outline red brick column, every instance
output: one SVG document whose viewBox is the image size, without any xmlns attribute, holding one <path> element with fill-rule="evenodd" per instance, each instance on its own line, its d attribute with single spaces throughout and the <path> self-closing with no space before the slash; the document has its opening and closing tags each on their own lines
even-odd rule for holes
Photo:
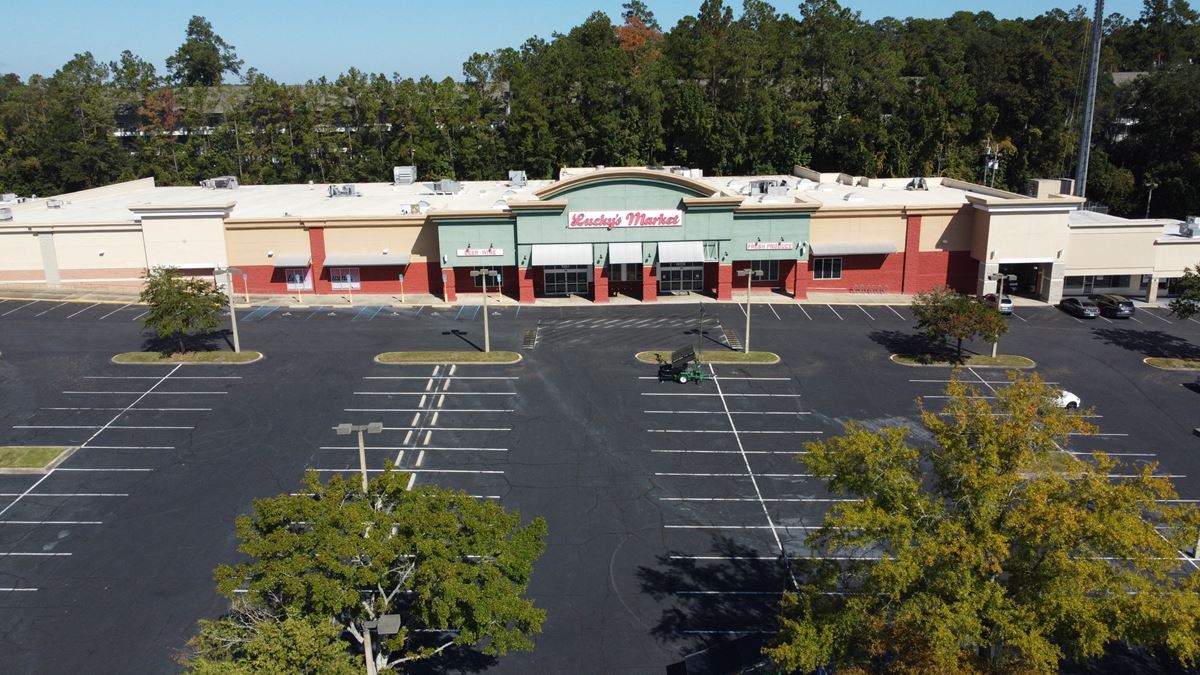
<svg viewBox="0 0 1200 675">
<path fill-rule="evenodd" d="M 790 282 L 792 286 L 792 291 L 794 299 L 807 299 L 808 268 L 807 261 L 796 260 L 792 269 Z"/>
<path fill-rule="evenodd" d="M 311 272 L 313 280 L 313 294 L 329 294 L 333 292 L 330 281 L 324 278 L 323 270 L 326 253 L 323 227 L 307 228 L 309 241 L 311 262 Z"/>
<path fill-rule="evenodd" d="M 535 298 L 533 275 L 532 269 L 528 268 L 519 268 L 517 273 L 518 281 L 518 301 L 522 304 L 534 304 Z"/>
<path fill-rule="evenodd" d="M 657 302 L 657 279 L 653 274 L 653 266 L 644 266 L 643 270 L 642 285 L 642 302 Z"/>
<path fill-rule="evenodd" d="M 606 267 L 594 267 L 593 301 L 596 303 L 609 303 L 609 281 L 606 271 Z"/>
<path fill-rule="evenodd" d="M 723 263 L 718 265 L 717 296 L 717 300 L 732 300 L 733 265 L 728 263 Z"/>
<path fill-rule="evenodd" d="M 903 267 L 901 289 L 902 293 L 913 293 L 920 290 L 919 285 L 920 236 L 922 219 L 920 215 L 907 215 L 905 249 L 903 260 Z"/>
<path fill-rule="evenodd" d="M 442 267 L 444 301 L 448 303 L 457 301 L 455 278 L 455 268 Z"/>
</svg>

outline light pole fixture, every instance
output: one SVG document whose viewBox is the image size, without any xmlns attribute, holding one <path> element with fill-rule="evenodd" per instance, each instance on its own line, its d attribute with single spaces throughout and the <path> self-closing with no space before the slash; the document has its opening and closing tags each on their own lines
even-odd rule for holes
<svg viewBox="0 0 1200 675">
<path fill-rule="evenodd" d="M 737 271 L 737 276 L 746 277 L 746 317 L 745 338 L 743 348 L 743 352 L 748 354 L 750 350 L 751 308 L 751 289 L 753 279 L 760 278 L 764 275 L 761 269 L 749 268 Z"/>
<path fill-rule="evenodd" d="M 484 332 L 484 349 L 485 353 L 490 353 L 490 343 L 489 322 L 487 302 L 488 295 L 487 290 L 487 276 L 496 274 L 495 270 L 488 268 L 484 268 L 470 271 L 470 276 L 477 279 L 481 282 L 483 294 Z"/>
<path fill-rule="evenodd" d="M 364 438 L 363 433 L 376 434 L 381 433 L 383 429 L 383 422 L 373 422 L 371 423 L 358 425 L 347 423 L 343 423 L 336 426 L 336 432 L 338 436 L 348 435 L 357 431 L 360 469 L 363 493 L 366 494 L 368 489 L 368 476 L 366 464 Z"/>
<path fill-rule="evenodd" d="M 241 269 L 234 267 L 216 267 L 213 271 L 214 276 L 221 275 L 227 277 L 227 286 L 226 291 L 231 321 L 232 333 L 235 353 L 240 353 L 240 342 L 236 319 L 236 313 L 234 305 L 234 292 L 232 279 L 234 274 L 242 275 L 244 279 L 246 276 Z"/>
</svg>

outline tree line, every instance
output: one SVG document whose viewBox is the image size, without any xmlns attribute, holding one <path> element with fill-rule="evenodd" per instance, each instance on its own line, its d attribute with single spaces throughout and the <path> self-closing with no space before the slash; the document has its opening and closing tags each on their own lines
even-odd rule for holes
<svg viewBox="0 0 1200 675">
<path fill-rule="evenodd" d="M 214 175 L 234 175 L 246 183 L 386 181 L 394 164 L 415 164 L 427 178 L 498 179 L 514 168 L 539 178 L 553 177 L 561 166 L 682 164 L 717 174 L 789 172 L 795 164 L 862 175 L 950 176 L 1023 192 L 1029 178 L 1073 176 L 1091 22 L 1087 9 L 1051 10 L 1032 19 L 998 19 L 988 12 L 957 12 L 946 18 L 867 21 L 835 0 L 805 0 L 790 14 L 760 0 L 744 0 L 739 12 L 722 0 L 703 0 L 697 11 L 665 30 L 643 1 L 626 2 L 620 18 L 596 12 L 569 31 L 468 57 L 460 80 L 415 79 L 356 70 L 299 84 L 284 84 L 245 64 L 204 17 L 192 17 L 179 48 L 160 69 L 127 49 L 114 62 L 78 53 L 51 76 L 0 76 L 0 190 L 49 195 L 153 174 L 160 184 L 189 184 Z M 1140 17 L 1107 16 L 1088 195 L 1123 215 L 1143 215 L 1151 192 L 1150 213 L 1177 217 L 1200 210 L 1200 101 L 1200 20 L 1185 0 L 1146 0 Z M 1106 74 L 1117 70 L 1147 73 L 1122 87 Z"/>
</svg>

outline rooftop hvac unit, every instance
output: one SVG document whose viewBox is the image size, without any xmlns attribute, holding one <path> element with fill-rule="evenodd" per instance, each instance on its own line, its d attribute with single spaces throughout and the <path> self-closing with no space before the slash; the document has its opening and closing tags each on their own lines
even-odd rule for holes
<svg viewBox="0 0 1200 675">
<path fill-rule="evenodd" d="M 691 169 L 687 167 L 675 167 L 671 168 L 671 174 L 687 177 L 691 177 Z"/>
<path fill-rule="evenodd" d="M 1193 222 L 1189 218 L 1189 222 L 1184 222 L 1179 224 L 1179 235 L 1183 237 L 1192 238 L 1200 238 L 1200 223 Z"/>
<path fill-rule="evenodd" d="M 415 183 L 417 179 L 417 167 L 411 165 L 407 166 L 393 166 L 393 183 L 396 185 L 406 185 Z"/>
<path fill-rule="evenodd" d="M 0 221 L 13 221 L 12 209 L 8 207 L 0 207 Z"/>
<path fill-rule="evenodd" d="M 200 185 L 208 189 L 234 189 L 238 187 L 238 181 L 236 177 L 232 176 L 220 176 L 200 181 Z"/>
<path fill-rule="evenodd" d="M 510 170 L 508 173 L 508 182 L 510 186 L 524 186 L 527 182 L 526 172 L 522 170 Z"/>
<path fill-rule="evenodd" d="M 4 193 L 0 195 L 0 202 L 17 202 L 17 195 L 14 193 Z"/>
<path fill-rule="evenodd" d="M 915 177 L 905 187 L 906 190 L 922 190 L 927 191 L 929 188 L 926 179 L 922 177 Z"/>
<path fill-rule="evenodd" d="M 47 208 L 54 209 L 58 209 L 62 207 L 64 203 L 63 200 L 55 198 L 47 199 L 46 204 Z"/>
<path fill-rule="evenodd" d="M 455 194 L 461 191 L 462 187 L 460 183 L 456 181 L 447 179 L 443 179 L 433 183 L 433 192 L 436 194 Z"/>
<path fill-rule="evenodd" d="M 1187 224 L 1193 227 L 1200 227 L 1200 216 L 1191 215 L 1186 217 L 1186 224 Z"/>
<path fill-rule="evenodd" d="M 356 189 L 356 186 L 352 184 L 348 184 L 340 185 L 332 184 L 328 186 L 329 197 L 351 197 L 360 196 Z"/>
<path fill-rule="evenodd" d="M 750 195 L 761 195 L 770 194 L 771 188 L 779 187 L 781 184 L 778 179 L 760 179 L 750 181 L 749 186 Z"/>
</svg>

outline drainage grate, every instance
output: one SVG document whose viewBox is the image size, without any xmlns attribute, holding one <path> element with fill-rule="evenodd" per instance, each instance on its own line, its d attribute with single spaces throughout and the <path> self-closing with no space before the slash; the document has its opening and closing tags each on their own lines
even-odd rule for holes
<svg viewBox="0 0 1200 675">
<path fill-rule="evenodd" d="M 723 328 L 723 330 L 727 343 L 732 350 L 737 351 L 743 351 L 743 345 L 737 332 L 731 329 Z"/>
<path fill-rule="evenodd" d="M 536 346 L 538 329 L 531 329 L 526 331 L 523 343 L 523 349 L 528 350 L 532 350 Z"/>
</svg>

